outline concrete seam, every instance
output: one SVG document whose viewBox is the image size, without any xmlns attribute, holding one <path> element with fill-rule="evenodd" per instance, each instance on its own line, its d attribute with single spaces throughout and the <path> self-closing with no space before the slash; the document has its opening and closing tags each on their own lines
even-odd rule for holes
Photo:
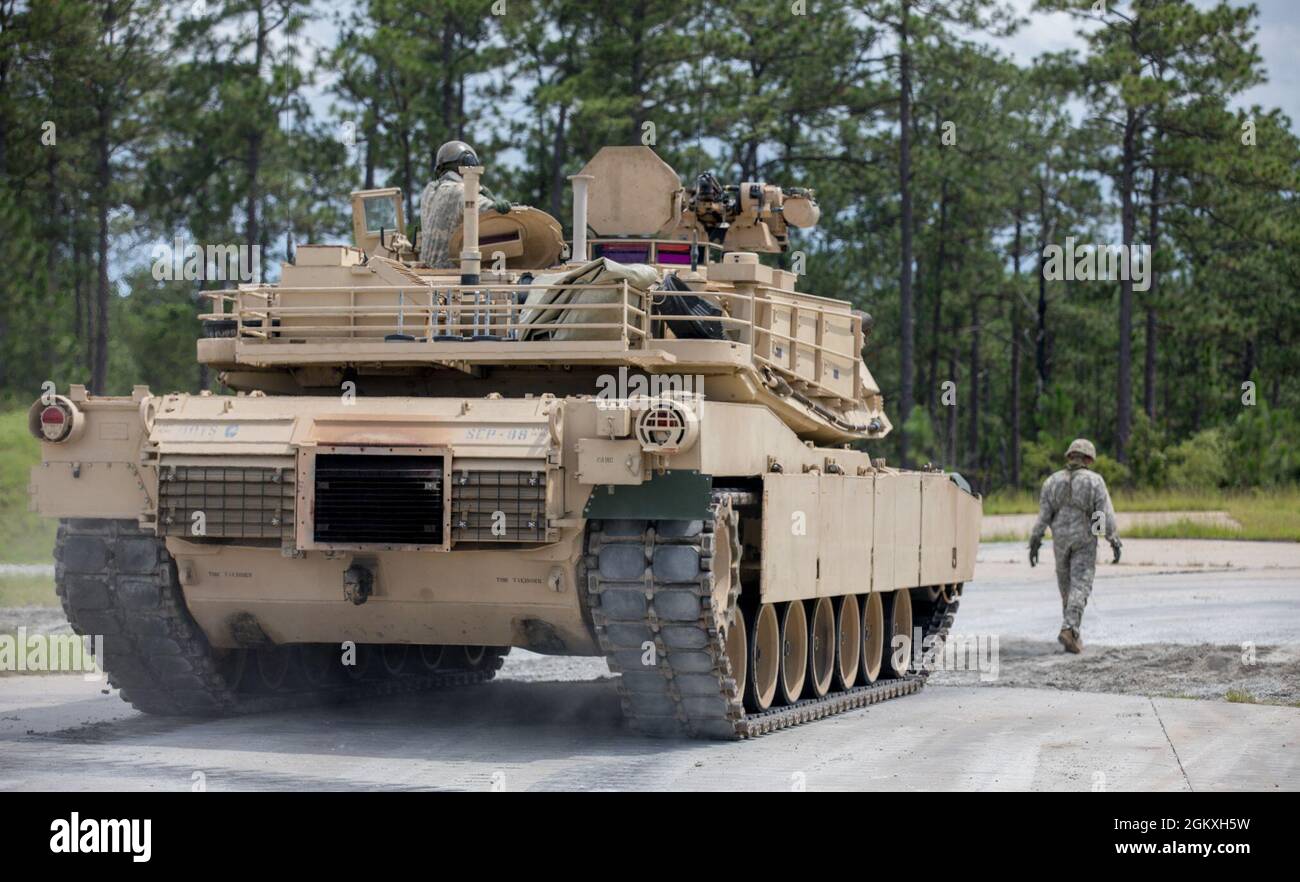
<svg viewBox="0 0 1300 882">
<path fill-rule="evenodd" d="M 1152 697 L 1147 696 L 1157 720 L 1159 723 L 1178 765 L 1180 771 L 1189 791 L 1194 791 L 1177 751 L 1169 735 Z"/>
</svg>

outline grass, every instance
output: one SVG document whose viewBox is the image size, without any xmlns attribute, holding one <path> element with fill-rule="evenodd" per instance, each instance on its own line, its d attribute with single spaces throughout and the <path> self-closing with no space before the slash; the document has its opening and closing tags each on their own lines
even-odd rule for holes
<svg viewBox="0 0 1300 882">
<path fill-rule="evenodd" d="M 25 575 L 0 575 L 0 608 L 25 607 L 31 606 L 46 607 L 59 607 L 59 601 L 55 591 L 53 578 L 49 576 Z"/>
<path fill-rule="evenodd" d="M 986 536 L 981 536 L 981 542 L 991 543 L 1006 542 L 1020 542 L 1027 541 L 1028 537 L 1027 533 L 1012 531 L 1002 531 Z"/>
<path fill-rule="evenodd" d="M 0 562 L 19 563 L 51 563 L 56 527 L 55 522 L 40 518 L 28 509 L 27 488 L 30 482 L 30 468 L 40 461 L 39 443 L 28 433 L 26 410 L 0 412 Z"/>
<path fill-rule="evenodd" d="M 1114 498 L 1115 509 L 1122 512 L 1191 511 L 1226 511 L 1241 527 L 1181 520 L 1167 524 L 1137 526 L 1122 532 L 1123 537 L 1174 539 L 1188 538 L 1281 541 L 1300 541 L 1300 486 L 1276 489 L 1248 491 L 1117 491 Z M 985 499 L 984 511 L 986 515 L 1035 513 L 1038 509 L 1037 498 L 1028 492 L 1019 491 L 991 495 Z M 987 541 L 1007 541 L 1023 538 L 1018 533 Z"/>
<path fill-rule="evenodd" d="M 1300 707 L 1300 701 L 1291 701 L 1267 699 L 1260 699 L 1250 692 L 1242 689 L 1230 689 L 1225 692 L 1224 700 L 1230 703 L 1257 704 L 1275 706 Z"/>
</svg>

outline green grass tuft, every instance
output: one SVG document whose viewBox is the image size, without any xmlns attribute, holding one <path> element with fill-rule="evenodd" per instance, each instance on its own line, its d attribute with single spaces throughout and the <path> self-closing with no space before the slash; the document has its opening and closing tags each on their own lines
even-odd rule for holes
<svg viewBox="0 0 1300 882">
<path fill-rule="evenodd" d="M 0 562 L 37 563 L 51 563 L 56 527 L 55 521 L 40 518 L 29 510 L 27 488 L 30 482 L 30 468 L 40 461 L 39 443 L 28 433 L 26 410 L 0 412 L 0 520 Z"/>
</svg>

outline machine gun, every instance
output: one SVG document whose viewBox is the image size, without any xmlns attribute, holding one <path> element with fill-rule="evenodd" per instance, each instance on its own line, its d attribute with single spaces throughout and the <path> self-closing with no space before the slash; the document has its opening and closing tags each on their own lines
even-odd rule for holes
<svg viewBox="0 0 1300 882">
<path fill-rule="evenodd" d="M 712 173 L 704 173 L 697 178 L 695 187 L 684 191 L 684 223 L 687 229 L 696 226 L 704 232 L 710 242 L 723 245 L 725 249 L 761 252 L 782 252 L 788 248 L 789 227 L 811 228 L 819 221 L 820 210 L 812 190 L 804 188 L 785 188 L 761 182 L 744 182 L 738 185 L 722 185 Z"/>
</svg>

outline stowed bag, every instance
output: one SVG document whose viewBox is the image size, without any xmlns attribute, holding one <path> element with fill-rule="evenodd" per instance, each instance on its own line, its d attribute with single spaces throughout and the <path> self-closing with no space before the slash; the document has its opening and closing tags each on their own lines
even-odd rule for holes
<svg viewBox="0 0 1300 882">
<path fill-rule="evenodd" d="M 665 277 L 659 288 L 652 291 L 651 315 L 698 316 L 700 319 L 668 319 L 663 321 L 679 339 L 694 339 L 721 340 L 725 338 L 722 322 L 706 320 L 720 318 L 724 314 L 722 309 L 700 296 L 690 292 L 690 288 L 673 273 Z M 658 328 L 660 321 L 655 321 L 655 336 L 661 336 Z M 687 293 L 661 293 L 670 291 Z"/>
</svg>

